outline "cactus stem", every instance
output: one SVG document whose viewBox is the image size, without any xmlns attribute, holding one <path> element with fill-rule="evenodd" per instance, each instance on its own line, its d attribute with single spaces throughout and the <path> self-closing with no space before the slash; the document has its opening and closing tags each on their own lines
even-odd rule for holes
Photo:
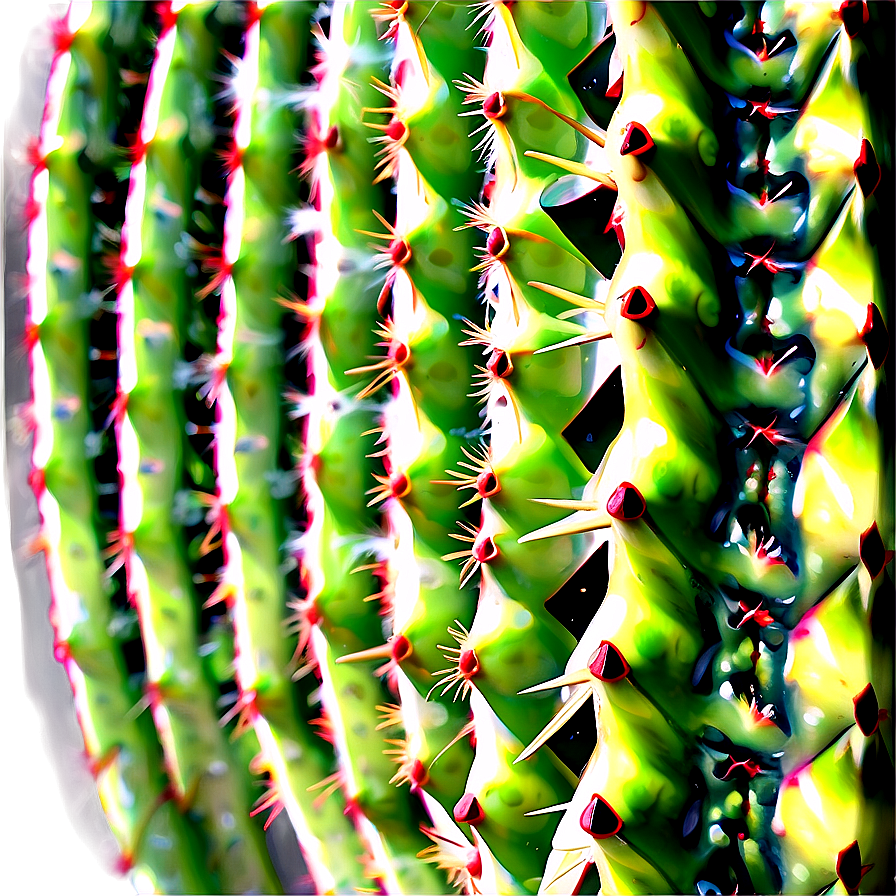
<svg viewBox="0 0 896 896">
<path fill-rule="evenodd" d="M 547 883 L 541 883 L 540 890 L 545 893 L 556 892 L 569 892 L 576 895 L 580 893 L 580 887 L 590 866 L 593 865 L 592 851 L 590 847 L 584 850 L 560 852 L 559 869 Z M 566 886 L 561 890 L 551 890 L 552 887 L 565 877 L 573 874 L 577 876 L 571 881 L 572 886 Z"/>
<path fill-rule="evenodd" d="M 390 658 L 392 654 L 392 649 L 391 644 L 387 642 L 385 644 L 337 657 L 335 661 L 337 664 L 361 662 L 371 660 L 377 660 Z"/>
</svg>

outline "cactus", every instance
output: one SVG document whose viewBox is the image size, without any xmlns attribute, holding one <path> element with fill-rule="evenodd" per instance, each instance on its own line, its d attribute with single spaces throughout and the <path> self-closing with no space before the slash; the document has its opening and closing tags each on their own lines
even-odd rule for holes
<svg viewBox="0 0 896 896">
<path fill-rule="evenodd" d="M 281 892 L 264 834 L 282 809 L 295 832 L 313 893 L 871 893 L 893 887 L 892 488 L 892 178 L 891 7 L 883 4 L 563 2 L 203 2 L 74 4 L 57 23 L 44 120 L 32 149 L 26 333 L 34 399 L 21 415 L 32 431 L 32 479 L 52 598 L 55 654 L 68 673 L 92 771 L 126 870 L 159 892 Z"/>
</svg>

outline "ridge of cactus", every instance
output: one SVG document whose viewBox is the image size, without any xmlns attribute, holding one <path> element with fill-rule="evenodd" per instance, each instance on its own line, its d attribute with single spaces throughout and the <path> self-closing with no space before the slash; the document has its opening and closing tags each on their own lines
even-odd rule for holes
<svg viewBox="0 0 896 896">
<path fill-rule="evenodd" d="M 217 683 L 213 681 L 214 641 L 199 640 L 199 600 L 173 507 L 183 475 L 186 427 L 174 372 L 183 352 L 180 339 L 188 294 L 185 261 L 176 251 L 191 210 L 203 152 L 210 152 L 209 129 L 188 128 L 191 116 L 197 114 L 195 87 L 221 51 L 206 23 L 214 7 L 196 3 L 178 11 L 171 8 L 159 36 L 149 76 L 144 111 L 130 154 L 130 181 L 116 272 L 119 376 L 114 415 L 120 482 L 120 508 L 116 562 L 123 565 L 129 595 L 136 608 L 146 654 L 146 699 L 160 738 L 175 799 L 198 819 L 222 890 L 240 892 L 260 881 L 275 893 L 279 887 L 259 825 L 249 816 L 252 799 L 249 774 L 233 760 L 236 750 L 219 724 Z M 229 296 L 222 283 L 221 318 L 225 318 Z M 223 252 L 229 251 L 226 215 Z M 216 445 L 224 436 L 222 425 L 215 435 Z M 219 478 L 223 452 L 216 452 Z"/>
<path fill-rule="evenodd" d="M 377 110 L 391 115 L 383 135 L 372 138 L 379 149 L 379 178 L 395 182 L 396 214 L 375 237 L 386 241 L 381 257 L 388 271 L 380 303 L 384 317 L 383 329 L 406 356 L 392 371 L 392 398 L 383 406 L 381 423 L 385 474 L 372 494 L 374 503 L 382 503 L 394 548 L 386 558 L 393 643 L 407 645 L 391 673 L 400 699 L 384 722 L 401 722 L 406 734 L 394 742 L 398 782 L 407 782 L 429 811 L 430 823 L 420 828 L 432 842 L 417 857 L 444 869 L 455 886 L 475 885 L 482 863 L 480 853 L 451 819 L 453 808 L 461 798 L 472 761 L 475 730 L 465 699 L 475 667 L 475 656 L 463 653 L 463 634 L 473 617 L 477 597 L 464 572 L 458 579 L 456 559 L 470 569 L 472 549 L 455 550 L 474 539 L 457 531 L 468 497 L 458 490 L 457 469 L 478 452 L 482 433 L 479 411 L 467 398 L 477 353 L 465 336 L 478 302 L 472 234 L 465 230 L 457 201 L 471 201 L 478 192 L 483 175 L 468 163 L 473 146 L 452 81 L 483 62 L 466 33 L 471 18 L 466 3 L 424 3 L 375 11 L 385 40 L 395 46 L 389 82 L 376 85 L 384 96 Z"/>
<path fill-rule="evenodd" d="M 821 314 L 799 316 L 801 281 L 815 275 L 813 248 L 823 257 L 845 236 L 861 258 L 863 239 L 849 227 L 837 226 L 863 198 L 851 162 L 817 149 L 825 164 L 775 172 L 795 158 L 787 150 L 801 142 L 801 124 L 786 115 L 813 115 L 824 103 L 853 104 L 852 152 L 860 157 L 863 121 L 848 66 L 851 45 L 842 31 L 815 83 L 802 79 L 802 106 L 788 89 L 771 87 L 776 106 L 722 94 L 697 78 L 679 41 L 662 24 L 669 6 L 612 5 L 614 29 L 626 84 L 606 137 L 609 168 L 619 190 L 625 246 L 606 304 L 606 318 L 622 358 L 627 423 L 585 494 L 591 527 L 604 527 L 612 516 L 617 552 L 607 596 L 568 666 L 570 674 L 610 643 L 623 679 L 606 679 L 591 666 L 567 678 L 592 684 L 606 760 L 589 764 L 561 827 L 572 838 L 576 826 L 591 836 L 602 887 L 615 892 L 689 891 L 696 879 L 707 891 L 825 889 L 840 876 L 839 856 L 852 842 L 884 840 L 874 791 L 863 795 L 842 756 L 862 730 L 850 724 L 849 699 L 793 711 L 787 687 L 806 623 L 834 601 L 846 601 L 864 527 L 872 524 L 873 503 L 849 513 L 838 553 L 832 528 L 816 534 L 811 505 L 821 507 L 829 524 L 833 483 L 851 480 L 850 493 L 874 496 L 882 449 L 861 422 L 862 403 L 852 396 L 864 378 L 871 392 L 874 365 L 859 336 L 867 308 L 842 306 L 837 338 Z M 822 787 L 838 779 L 838 797 L 828 788 L 819 801 L 838 799 L 867 822 L 845 821 L 811 864 L 801 845 L 807 830 L 793 823 L 791 787 L 818 767 Z M 748 191 L 731 191 L 734 201 L 752 201 L 754 219 L 732 209 L 728 222 L 699 192 L 713 190 L 719 142 L 704 111 L 727 106 L 732 171 L 740 155 L 759 169 Z M 867 434 L 848 441 L 858 463 L 848 470 L 825 438 L 850 418 Z M 700 685 L 705 679 L 710 688 L 686 710 L 678 708 L 672 683 Z M 871 644 L 860 636 L 851 668 L 873 675 Z M 656 540 L 650 584 L 638 575 L 643 539 Z M 773 40 L 792 22 L 753 22 L 752 37 Z M 694 842 L 673 865 L 664 860 L 671 838 Z M 644 738 L 663 749 L 641 750 L 638 763 L 624 757 Z M 719 311 L 737 306 L 722 297 L 738 300 L 744 317 L 725 320 Z M 703 293 L 688 281 L 703 257 Z M 629 623 L 628 619 L 652 618 L 650 637 Z M 651 105 L 661 80 L 669 105 Z M 722 484 L 739 476 L 743 485 L 739 497 Z M 711 251 L 728 253 L 728 266 L 712 262 Z M 678 644 L 674 654 L 662 648 L 661 633 Z M 687 763 L 702 771 L 687 778 L 677 771 Z M 615 608 L 615 595 L 625 595 L 625 618 Z M 687 341 L 700 332 L 703 346 L 689 350 Z M 697 598 L 689 608 L 679 597 L 690 590 Z M 873 284 L 874 262 L 861 267 Z M 711 513 L 716 537 L 703 528 Z"/>
<path fill-rule="evenodd" d="M 251 813 L 268 811 L 265 830 L 283 808 L 301 836 L 303 855 L 319 892 L 343 891 L 349 886 L 350 870 L 361 848 L 338 800 L 321 801 L 312 788 L 335 771 L 335 756 L 313 725 L 311 706 L 302 711 L 300 700 L 308 701 L 309 686 L 293 694 L 291 669 L 298 642 L 284 637 L 292 600 L 284 571 L 290 564 L 287 523 L 292 522 L 289 501 L 295 494 L 296 470 L 282 465 L 289 456 L 288 435 L 295 441 L 285 403 L 287 350 L 281 328 L 283 303 L 295 288 L 296 252 L 284 226 L 290 208 L 298 198 L 297 184 L 291 174 L 298 113 L 292 108 L 294 88 L 304 73 L 312 4 L 276 4 L 249 11 L 243 56 L 234 64 L 235 122 L 224 151 L 227 182 L 223 248 L 229 279 L 221 284 L 222 300 L 230 302 L 230 343 L 218 341 L 207 387 L 218 416 L 216 443 L 218 482 L 213 506 L 224 566 L 210 601 L 221 602 L 233 618 L 234 704 L 228 714 L 237 718 L 237 731 L 251 729 L 260 751 L 253 764 L 269 775 L 268 788 Z"/>
<path fill-rule="evenodd" d="M 28 153 L 26 344 L 33 398 L 23 413 L 41 529 L 29 547 L 46 558 L 55 654 L 68 676 L 91 770 L 126 872 L 142 891 L 433 894 L 879 893 L 893 888 L 893 350 L 893 5 L 861 2 L 557 2 L 168 0 L 73 4 L 56 23 L 42 126 Z M 275 841 L 291 826 L 302 867 L 289 867 Z"/>
<path fill-rule="evenodd" d="M 71 684 L 87 757 L 111 828 L 121 851 L 120 869 L 148 877 L 157 887 L 188 892 L 217 885 L 200 859 L 201 841 L 196 825 L 177 811 L 162 766 L 160 745 L 150 719 L 133 712 L 142 697 L 130 678 L 125 646 L 130 615 L 112 599 L 116 583 L 108 576 L 104 559 L 105 539 L 97 508 L 98 484 L 91 462 L 93 436 L 90 341 L 92 315 L 105 313 L 92 301 L 97 292 L 90 278 L 99 226 L 92 212 L 93 194 L 117 160 L 110 135 L 115 129 L 115 92 L 121 56 L 96 52 L 115 27 L 136 33 L 141 25 L 140 8 L 106 5 L 79 16 L 71 9 L 58 21 L 45 112 L 34 149 L 35 169 L 31 184 L 27 273 L 30 285 L 27 330 L 29 337 L 33 401 L 29 414 L 33 435 L 31 482 L 41 517 L 41 530 L 34 547 L 44 552 L 52 593 L 51 616 L 57 660 L 63 664 Z"/>
<path fill-rule="evenodd" d="M 374 80 L 387 78 L 390 47 L 377 41 L 376 24 L 366 3 L 337 4 L 330 12 L 329 35 L 319 32 L 320 60 L 315 71 L 321 87 L 307 109 L 306 168 L 311 178 L 314 215 L 321 220 L 313 244 L 314 271 L 306 314 L 310 323 L 306 345 L 310 375 L 316 387 L 308 399 L 302 478 L 310 517 L 301 559 L 307 590 L 303 611 L 310 633 L 308 649 L 322 675 L 321 704 L 341 765 L 333 785 L 344 793 L 367 851 L 363 873 L 393 892 L 439 892 L 445 885 L 433 868 L 416 861 L 416 854 L 429 843 L 418 827 L 426 818 L 417 796 L 393 785 L 398 781 L 393 755 L 403 764 L 401 729 L 384 732 L 382 709 L 395 698 L 380 677 L 400 656 L 402 641 L 392 638 L 384 644 L 389 584 L 383 580 L 381 514 L 368 500 L 378 463 L 371 436 L 377 427 L 378 391 L 391 377 L 391 335 L 387 326 L 376 327 L 378 299 L 384 285 L 369 234 L 386 218 L 388 194 L 375 176 L 376 149 L 364 110 L 378 105 Z M 390 355 L 380 362 L 374 334 L 386 339 Z"/>
<path fill-rule="evenodd" d="M 536 737 L 545 740 L 562 726 L 551 721 L 559 706 L 551 694 L 517 697 L 515 692 L 561 673 L 559 658 L 570 651 L 573 637 L 545 606 L 600 544 L 590 537 L 567 537 L 558 545 L 516 543 L 534 524 L 556 521 L 559 512 L 532 501 L 584 486 L 588 471 L 561 433 L 586 406 L 600 385 L 596 372 L 609 373 L 610 364 L 599 365 L 594 344 L 542 351 L 580 337 L 582 326 L 561 317 L 570 304 L 531 283 L 548 283 L 592 297 L 603 278 L 566 238 L 539 202 L 542 191 L 555 177 L 555 167 L 528 154 L 549 151 L 580 163 L 589 143 L 560 116 L 581 116 L 580 107 L 565 76 L 603 35 L 604 19 L 601 8 L 568 3 L 553 7 L 496 5 L 483 25 L 489 43 L 484 79 L 457 82 L 477 123 L 483 120 L 483 148 L 490 171 L 487 197 L 469 209 L 466 226 L 486 233 L 479 266 L 486 297 L 486 318 L 472 336 L 486 360 L 476 379 L 489 427 L 489 463 L 501 490 L 483 501 L 477 541 L 491 546 L 482 559 L 479 607 L 463 647 L 475 651 L 481 671 L 473 681 L 477 751 L 466 789 L 481 805 L 485 818 L 475 826 L 494 864 L 487 879 L 497 893 L 537 890 L 558 819 L 557 811 L 540 812 L 567 803 L 579 770 L 544 750 L 528 758 L 524 750 Z M 541 42 L 537 59 L 526 47 L 537 33 Z M 531 850 L 520 851 L 515 844 L 524 831 Z"/>
</svg>

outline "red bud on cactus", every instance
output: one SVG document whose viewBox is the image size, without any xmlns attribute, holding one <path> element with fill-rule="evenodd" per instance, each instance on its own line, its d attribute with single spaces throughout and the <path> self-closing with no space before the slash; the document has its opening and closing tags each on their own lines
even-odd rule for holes
<svg viewBox="0 0 896 896">
<path fill-rule="evenodd" d="M 170 2 L 158 2 L 155 8 L 159 18 L 160 28 L 160 37 L 166 33 L 176 25 L 179 13 L 173 9 L 173 4 Z"/>
<path fill-rule="evenodd" d="M 388 251 L 394 266 L 405 266 L 410 260 L 412 255 L 410 247 L 407 241 L 403 239 L 393 239 L 390 243 Z"/>
<path fill-rule="evenodd" d="M 886 565 L 892 560 L 894 555 L 893 551 L 886 550 L 876 522 L 860 536 L 860 558 L 873 579 L 877 578 L 881 573 Z"/>
<path fill-rule="evenodd" d="M 878 729 L 880 721 L 888 717 L 887 711 L 880 709 L 873 686 L 869 683 L 860 693 L 853 698 L 855 719 L 859 728 L 866 737 L 873 735 Z"/>
<path fill-rule="evenodd" d="M 861 340 L 866 346 L 870 360 L 875 369 L 880 369 L 887 357 L 889 336 L 880 311 L 876 304 L 869 302 L 865 323 L 859 335 Z"/>
<path fill-rule="evenodd" d="M 27 140 L 24 152 L 24 163 L 33 170 L 32 174 L 38 174 L 46 168 L 46 155 L 43 150 L 40 138 L 32 136 Z"/>
<path fill-rule="evenodd" d="M 406 364 L 410 358 L 410 348 L 405 344 L 396 340 L 391 343 L 389 349 L 389 356 L 394 363 L 396 367 L 400 367 Z"/>
<path fill-rule="evenodd" d="M 489 255 L 493 258 L 501 258 L 509 251 L 510 245 L 508 236 L 504 228 L 497 226 L 492 228 L 487 237 L 486 246 Z"/>
<path fill-rule="evenodd" d="M 340 136 L 337 126 L 333 125 L 327 131 L 320 142 L 322 147 L 327 150 L 334 150 L 340 143 Z"/>
<path fill-rule="evenodd" d="M 71 658 L 71 649 L 69 644 L 67 641 L 56 639 L 53 648 L 53 652 L 55 661 L 63 664 L 68 662 Z"/>
<path fill-rule="evenodd" d="M 134 861 L 128 853 L 122 852 L 116 850 L 112 855 L 104 859 L 102 864 L 104 873 L 108 874 L 111 877 L 116 877 L 123 880 L 130 874 L 134 867 Z"/>
<path fill-rule="evenodd" d="M 487 563 L 494 559 L 499 555 L 499 551 L 494 541 L 491 536 L 484 535 L 480 532 L 473 544 L 472 551 L 472 555 L 474 559 L 481 563 Z"/>
<path fill-rule="evenodd" d="M 836 873 L 838 878 L 843 884 L 848 894 L 858 894 L 861 880 L 874 865 L 862 865 L 860 848 L 856 840 L 848 846 L 839 852 L 836 865 Z"/>
<path fill-rule="evenodd" d="M 389 475 L 389 485 L 392 497 L 399 498 L 404 497 L 410 492 L 411 488 L 410 482 L 406 475 L 400 471 L 396 470 Z"/>
<path fill-rule="evenodd" d="M 596 651 L 590 656 L 588 669 L 594 677 L 604 682 L 611 683 L 618 681 L 626 677 L 630 671 L 629 665 L 619 650 L 611 642 L 604 640 Z"/>
<path fill-rule="evenodd" d="M 839 13 L 845 29 L 848 35 L 851 39 L 855 38 L 859 33 L 864 25 L 869 21 L 869 12 L 867 3 L 862 0 L 846 0 L 840 5 Z"/>
<path fill-rule="evenodd" d="M 304 611 L 304 617 L 310 627 L 318 624 L 322 621 L 322 616 L 318 607 L 313 602 L 308 604 Z"/>
<path fill-rule="evenodd" d="M 646 502 L 637 488 L 629 482 L 622 482 L 613 493 L 607 503 L 607 513 L 616 520 L 630 522 L 638 519 L 646 512 Z"/>
<path fill-rule="evenodd" d="M 863 139 L 859 155 L 854 164 L 854 174 L 858 184 L 864 196 L 867 197 L 873 194 L 881 180 L 881 170 L 872 146 L 867 139 Z"/>
<path fill-rule="evenodd" d="M 657 311 L 657 306 L 648 292 L 643 287 L 637 286 L 628 290 L 623 296 L 623 306 L 621 312 L 623 318 L 643 322 L 652 317 Z"/>
<path fill-rule="evenodd" d="M 496 181 L 493 170 L 486 174 L 481 193 L 481 197 L 484 204 L 488 205 L 490 202 L 496 185 Z"/>
<path fill-rule="evenodd" d="M 597 839 L 605 839 L 616 835 L 623 826 L 623 821 L 605 799 L 598 794 L 594 794 L 592 798 L 580 816 L 580 826 L 587 833 Z"/>
<path fill-rule="evenodd" d="M 475 795 L 471 793 L 466 793 L 457 803 L 454 807 L 453 812 L 454 821 L 459 824 L 464 823 L 472 825 L 477 825 L 482 823 L 485 819 L 485 815 Z"/>
<path fill-rule="evenodd" d="M 608 234 L 612 229 L 616 236 L 621 251 L 625 250 L 625 238 L 623 226 L 624 216 L 623 208 L 617 200 L 614 206 L 607 224 L 603 232 Z"/>
<path fill-rule="evenodd" d="M 480 671 L 480 665 L 475 651 L 471 649 L 465 649 L 461 651 L 459 658 L 459 670 L 464 679 L 469 680 L 475 676 Z"/>
<path fill-rule="evenodd" d="M 496 92 L 489 95 L 483 102 L 483 113 L 487 119 L 496 120 L 502 117 L 507 112 L 507 106 L 502 93 Z"/>
<path fill-rule="evenodd" d="M 57 56 L 62 54 L 68 52 L 75 37 L 75 33 L 69 29 L 67 16 L 51 20 L 51 24 L 54 51 Z"/>
<path fill-rule="evenodd" d="M 397 118 L 393 118 L 387 126 L 385 130 L 386 136 L 397 143 L 405 139 L 408 133 L 408 129 L 404 122 Z"/>
<path fill-rule="evenodd" d="M 264 11 L 264 7 L 254 0 L 250 0 L 247 4 L 245 12 L 246 18 L 246 28 L 248 29 L 257 22 L 261 20 Z"/>
<path fill-rule="evenodd" d="M 391 652 L 392 658 L 397 664 L 408 658 L 413 653 L 413 648 L 409 640 L 403 635 L 399 635 L 392 640 L 391 645 Z"/>
<path fill-rule="evenodd" d="M 630 122 L 626 128 L 622 143 L 620 147 L 620 154 L 636 156 L 642 155 L 654 148 L 655 144 L 646 128 L 637 122 Z"/>
<path fill-rule="evenodd" d="M 623 86 L 623 75 L 621 72 L 619 76 L 607 89 L 605 95 L 607 98 L 614 99 L 621 97 Z"/>
<path fill-rule="evenodd" d="M 414 759 L 409 772 L 411 789 L 424 786 L 429 780 L 429 772 L 425 765 L 418 759 Z"/>
<path fill-rule="evenodd" d="M 501 349 L 493 349 L 486 364 L 487 370 L 494 376 L 500 378 L 504 378 L 510 375 L 513 370 L 513 365 L 510 357 L 508 353 Z"/>
<path fill-rule="evenodd" d="M 498 479 L 494 472 L 490 470 L 486 470 L 478 475 L 476 482 L 477 492 L 480 498 L 489 498 L 497 494 L 501 489 Z"/>
<path fill-rule="evenodd" d="M 28 473 L 28 482 L 31 489 L 34 494 L 39 497 L 46 487 L 45 478 L 45 472 L 43 469 L 35 468 Z"/>
</svg>

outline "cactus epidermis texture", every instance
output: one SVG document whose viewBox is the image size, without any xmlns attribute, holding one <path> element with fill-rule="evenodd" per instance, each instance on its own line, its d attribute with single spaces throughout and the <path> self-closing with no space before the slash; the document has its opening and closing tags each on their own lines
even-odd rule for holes
<svg viewBox="0 0 896 896">
<path fill-rule="evenodd" d="M 880 892 L 892 885 L 892 352 L 892 78 L 892 8 L 884 4 L 561 2 L 208 2 L 74 4 L 54 26 L 54 55 L 31 181 L 26 335 L 32 374 L 32 461 L 58 657 L 70 679 L 88 756 L 125 867 L 158 892 L 279 891 L 264 834 L 282 808 L 296 833 L 314 892 L 645 893 Z"/>
</svg>

